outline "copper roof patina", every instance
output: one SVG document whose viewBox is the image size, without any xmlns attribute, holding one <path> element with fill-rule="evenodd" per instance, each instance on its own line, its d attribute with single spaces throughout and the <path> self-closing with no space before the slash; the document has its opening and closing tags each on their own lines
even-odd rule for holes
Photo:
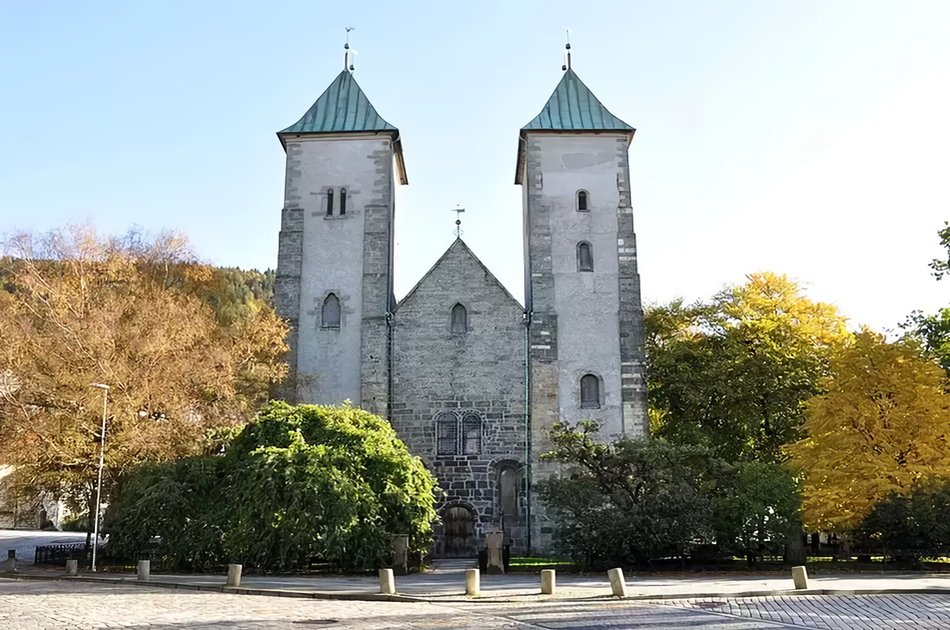
<svg viewBox="0 0 950 630">
<path fill-rule="evenodd" d="M 539 114 L 522 128 L 520 132 L 515 183 L 521 185 L 522 171 L 524 166 L 525 144 L 526 135 L 533 132 L 548 133 L 566 132 L 583 133 L 603 133 L 610 132 L 628 134 L 628 143 L 636 131 L 632 126 L 613 115 L 596 97 L 569 67 L 564 73 L 561 80 Z"/>
<path fill-rule="evenodd" d="M 562 131 L 634 131 L 633 127 L 610 113 L 572 70 L 568 69 L 540 113 L 522 128 L 523 131 L 539 130 Z"/>
<path fill-rule="evenodd" d="M 394 153 L 396 160 L 399 180 L 404 185 L 408 183 L 400 138 L 398 129 L 383 119 L 378 113 L 364 93 L 349 70 L 343 70 L 298 121 L 277 134 L 286 150 L 286 137 L 294 136 L 351 133 L 382 133 L 392 136 Z"/>
<path fill-rule="evenodd" d="M 397 128 L 384 120 L 376 111 L 349 71 L 343 70 L 296 124 L 282 130 L 279 134 L 299 134 L 388 131 L 398 132 Z"/>
</svg>

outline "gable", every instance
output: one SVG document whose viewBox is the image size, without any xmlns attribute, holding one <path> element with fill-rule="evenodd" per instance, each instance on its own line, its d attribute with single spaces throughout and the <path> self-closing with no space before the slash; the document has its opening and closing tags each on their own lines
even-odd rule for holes
<svg viewBox="0 0 950 630">
<path fill-rule="evenodd" d="M 523 307 L 506 289 L 462 240 L 458 237 L 454 242 L 422 278 L 398 304 L 395 311 L 415 308 L 423 303 L 425 308 L 432 306 L 432 301 L 445 302 L 459 302 L 464 303 L 474 298 L 483 303 L 489 303 L 498 308 L 509 308 L 523 311 Z"/>
</svg>

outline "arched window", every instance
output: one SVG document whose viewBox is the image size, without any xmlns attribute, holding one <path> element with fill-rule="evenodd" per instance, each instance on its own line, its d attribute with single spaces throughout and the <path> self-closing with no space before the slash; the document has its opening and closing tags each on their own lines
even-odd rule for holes
<svg viewBox="0 0 950 630">
<path fill-rule="evenodd" d="M 453 307 L 451 314 L 451 332 L 454 334 L 462 334 L 467 332 L 467 310 L 462 304 L 458 303 Z"/>
<path fill-rule="evenodd" d="M 482 430 L 482 421 L 480 416 L 474 413 L 468 413 L 463 417 L 462 422 L 463 454 L 469 455 L 474 454 L 478 454 L 481 452 Z"/>
<path fill-rule="evenodd" d="M 339 215 L 343 217 L 346 213 L 347 192 L 345 188 L 340 188 L 340 206 Z"/>
<path fill-rule="evenodd" d="M 600 408 L 600 382 L 597 376 L 590 374 L 585 374 L 580 381 L 580 395 L 582 408 Z"/>
<path fill-rule="evenodd" d="M 327 191 L 326 216 L 333 216 L 334 196 L 334 192 L 332 188 Z"/>
<path fill-rule="evenodd" d="M 576 208 L 578 212 L 589 212 L 589 195 L 587 191 L 583 190 L 579 190 L 576 194 Z"/>
<path fill-rule="evenodd" d="M 335 294 L 331 293 L 325 299 L 322 307 L 321 316 L 321 326 L 324 328 L 340 328 L 341 316 L 341 311 L 340 302 L 338 298 Z"/>
<path fill-rule="evenodd" d="M 437 455 L 454 455 L 458 453 L 458 420 L 455 414 L 451 412 L 441 412 L 436 417 L 436 429 Z"/>
<path fill-rule="evenodd" d="M 591 272 L 594 270 L 592 250 L 590 243 L 584 242 L 577 243 L 577 270 L 584 272 Z"/>
<path fill-rule="evenodd" d="M 519 481 L 519 477 L 518 473 L 514 468 L 509 466 L 502 469 L 499 475 L 499 485 L 500 507 L 504 514 L 509 516 L 513 516 L 519 513 L 518 505 Z"/>
</svg>

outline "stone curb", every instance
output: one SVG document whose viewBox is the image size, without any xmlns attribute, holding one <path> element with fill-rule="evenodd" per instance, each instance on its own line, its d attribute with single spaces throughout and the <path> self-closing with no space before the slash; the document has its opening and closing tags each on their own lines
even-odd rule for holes
<svg viewBox="0 0 950 630">
<path fill-rule="evenodd" d="M 541 602 L 570 601 L 643 601 L 666 602 L 696 599 L 726 599 L 808 595 L 835 596 L 912 594 L 950 595 L 950 587 L 857 589 L 807 589 L 765 590 L 734 592 L 724 592 L 678 593 L 666 595 L 650 594 L 633 594 L 620 598 L 605 594 L 582 596 L 549 596 L 538 593 L 494 596 L 487 594 L 476 597 L 468 597 L 460 594 L 415 596 L 414 595 L 320 591 L 306 591 L 252 587 L 230 587 L 223 585 L 200 585 L 156 580 L 145 582 L 132 578 L 114 578 L 83 576 L 74 577 L 17 573 L 13 574 L 3 573 L 0 578 L 54 581 L 78 581 L 105 584 L 114 584 L 248 595 L 329 600 L 449 603 L 512 603 L 530 600 Z"/>
</svg>

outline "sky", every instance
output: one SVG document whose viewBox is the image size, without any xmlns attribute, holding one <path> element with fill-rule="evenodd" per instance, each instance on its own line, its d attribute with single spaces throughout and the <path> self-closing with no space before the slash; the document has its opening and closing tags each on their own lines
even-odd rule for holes
<svg viewBox="0 0 950 630">
<path fill-rule="evenodd" d="M 938 283 L 929 275 L 928 262 L 941 253 L 936 234 L 950 214 L 950 1 L 756 0 L 389 2 L 93 1 L 84 2 L 0 3 L 0 231 L 48 229 L 88 221 L 104 232 L 174 229 L 188 234 L 199 257 L 216 265 L 275 268 L 286 157 L 274 133 L 296 121 L 342 69 L 345 28 L 351 25 L 357 80 L 380 114 L 401 130 L 410 185 L 398 188 L 396 205 L 396 295 L 404 295 L 454 240 L 454 207 L 463 205 L 463 239 L 517 298 L 522 296 L 521 189 L 513 184 L 518 130 L 538 113 L 560 79 L 566 27 L 571 29 L 573 68 L 611 112 L 637 128 L 629 160 L 644 304 L 704 298 L 758 270 L 784 273 L 800 283 L 809 298 L 835 304 L 854 326 L 893 330 L 914 309 L 933 311 L 948 304 L 950 281 Z"/>
</svg>

